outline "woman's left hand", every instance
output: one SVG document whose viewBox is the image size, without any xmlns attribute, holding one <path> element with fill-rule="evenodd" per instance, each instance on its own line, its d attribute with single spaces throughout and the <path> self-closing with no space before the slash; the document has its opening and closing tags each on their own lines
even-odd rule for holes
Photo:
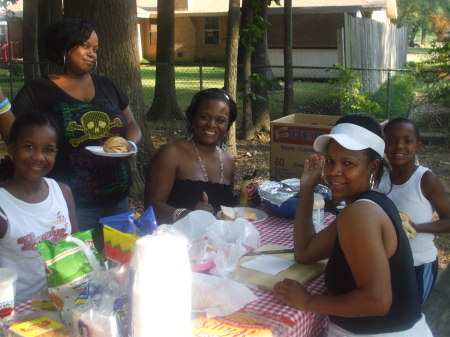
<svg viewBox="0 0 450 337">
<path fill-rule="evenodd" d="M 323 156 L 319 156 L 313 153 L 309 159 L 305 160 L 304 169 L 300 179 L 300 187 L 304 187 L 308 186 L 313 187 L 320 183 L 322 176 L 325 160 Z"/>
<path fill-rule="evenodd" d="M 274 285 L 274 295 L 277 299 L 291 307 L 295 308 L 299 310 L 307 311 L 307 307 L 312 297 L 308 292 L 299 282 L 289 279 L 284 279 L 283 281 L 279 282 Z"/>
</svg>

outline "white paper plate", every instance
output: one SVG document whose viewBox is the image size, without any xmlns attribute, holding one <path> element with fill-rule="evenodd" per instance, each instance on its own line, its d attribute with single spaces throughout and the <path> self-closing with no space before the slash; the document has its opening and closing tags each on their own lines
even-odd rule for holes
<svg viewBox="0 0 450 337">
<path fill-rule="evenodd" d="M 132 151 L 123 153 L 112 153 L 106 152 L 104 151 L 102 146 L 86 146 L 85 148 L 92 153 L 96 155 L 108 157 L 126 157 L 132 155 L 136 153 L 136 151 Z"/>
<path fill-rule="evenodd" d="M 235 211 L 244 210 L 242 209 L 247 209 L 255 212 L 257 219 L 252 221 L 253 223 L 263 221 L 267 219 L 268 218 L 268 214 L 264 211 L 256 208 L 244 207 L 234 207 Z M 216 215 L 217 218 L 223 220 L 227 220 L 222 217 L 222 213 L 220 210 Z"/>
</svg>

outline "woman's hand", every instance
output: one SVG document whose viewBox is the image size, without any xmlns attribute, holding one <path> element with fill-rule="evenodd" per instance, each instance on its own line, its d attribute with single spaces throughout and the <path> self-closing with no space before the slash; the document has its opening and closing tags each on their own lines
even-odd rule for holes
<svg viewBox="0 0 450 337">
<path fill-rule="evenodd" d="M 212 205 L 208 203 L 208 196 L 206 192 L 203 192 L 202 199 L 202 201 L 197 202 L 194 209 L 197 210 L 203 210 L 211 213 L 214 214 L 214 209 Z"/>
<path fill-rule="evenodd" d="M 277 299 L 291 307 L 295 308 L 299 310 L 307 311 L 307 307 L 312 297 L 308 292 L 299 282 L 289 279 L 284 279 L 283 281 L 279 282 L 274 285 L 274 294 Z"/>
<path fill-rule="evenodd" d="M 319 156 L 313 153 L 309 159 L 305 160 L 304 169 L 300 179 L 300 188 L 310 187 L 314 187 L 320 183 L 322 177 L 325 160 L 323 156 Z"/>
</svg>

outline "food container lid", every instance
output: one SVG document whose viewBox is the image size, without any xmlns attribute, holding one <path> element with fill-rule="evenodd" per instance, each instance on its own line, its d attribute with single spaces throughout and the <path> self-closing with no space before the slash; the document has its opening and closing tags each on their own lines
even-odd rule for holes
<svg viewBox="0 0 450 337">
<path fill-rule="evenodd" d="M 291 178 L 289 179 L 281 180 L 280 182 L 276 181 L 269 181 L 263 182 L 258 185 L 258 192 L 261 198 L 270 202 L 275 205 L 280 206 L 288 199 L 297 195 L 300 189 L 300 179 L 296 178 Z M 288 185 L 292 189 L 289 192 L 282 184 Z"/>
</svg>

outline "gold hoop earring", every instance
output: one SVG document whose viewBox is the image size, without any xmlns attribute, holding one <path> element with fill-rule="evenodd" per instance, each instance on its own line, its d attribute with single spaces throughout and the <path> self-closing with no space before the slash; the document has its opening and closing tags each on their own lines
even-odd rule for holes
<svg viewBox="0 0 450 337">
<path fill-rule="evenodd" d="M 370 190 L 373 190 L 375 185 L 375 180 L 373 172 L 370 176 L 369 180 Z"/>
</svg>

